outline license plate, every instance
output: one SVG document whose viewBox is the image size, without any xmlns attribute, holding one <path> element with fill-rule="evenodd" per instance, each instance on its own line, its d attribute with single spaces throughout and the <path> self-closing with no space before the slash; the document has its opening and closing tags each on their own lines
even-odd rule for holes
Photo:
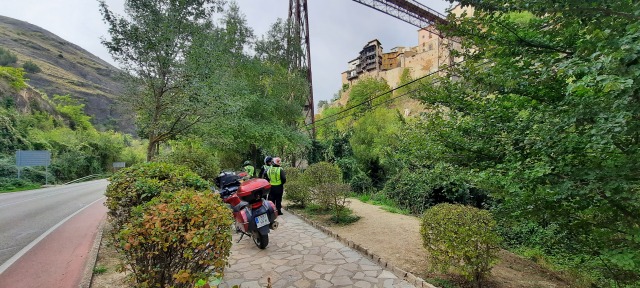
<svg viewBox="0 0 640 288">
<path fill-rule="evenodd" d="M 256 217 L 255 220 L 258 229 L 259 228 L 269 224 L 270 223 L 267 214 L 263 214 Z"/>
</svg>

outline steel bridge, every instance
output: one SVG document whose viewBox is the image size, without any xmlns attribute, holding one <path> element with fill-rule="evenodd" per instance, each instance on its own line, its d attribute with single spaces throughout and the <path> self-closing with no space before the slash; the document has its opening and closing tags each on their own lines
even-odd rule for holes
<svg viewBox="0 0 640 288">
<path fill-rule="evenodd" d="M 304 110 L 306 124 L 314 124 L 314 106 L 310 47 L 309 30 L 308 11 L 307 0 L 290 0 L 288 13 L 289 31 L 289 41 L 297 43 L 287 43 L 287 47 L 293 47 L 299 45 L 300 49 L 290 49 L 290 69 L 296 69 L 305 73 L 309 84 L 309 95 L 305 103 Z M 424 28 L 431 25 L 438 24 L 447 24 L 446 16 L 414 0 L 351 0 L 396 18 L 419 28 Z M 315 137 L 315 125 L 312 125 L 312 137 Z"/>
</svg>

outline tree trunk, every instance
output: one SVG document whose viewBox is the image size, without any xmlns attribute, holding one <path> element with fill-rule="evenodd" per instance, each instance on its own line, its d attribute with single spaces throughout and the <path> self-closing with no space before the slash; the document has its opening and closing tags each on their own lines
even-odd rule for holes
<svg viewBox="0 0 640 288">
<path fill-rule="evenodd" d="M 147 149 L 147 162 L 152 162 L 157 152 L 158 143 L 156 137 L 152 135 L 150 135 L 149 138 L 149 143 Z"/>
</svg>

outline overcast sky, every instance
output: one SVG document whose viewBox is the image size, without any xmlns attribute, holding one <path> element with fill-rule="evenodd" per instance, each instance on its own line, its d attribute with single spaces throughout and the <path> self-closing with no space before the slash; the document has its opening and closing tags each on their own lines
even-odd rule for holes
<svg viewBox="0 0 640 288">
<path fill-rule="evenodd" d="M 341 72 L 345 71 L 349 60 L 354 59 L 362 48 L 369 40 L 377 39 L 382 43 L 385 53 L 395 46 L 417 46 L 417 29 L 413 26 L 385 14 L 349 0 L 308 0 L 314 93 L 315 104 L 320 100 L 329 100 L 341 87 Z M 116 65 L 107 51 L 100 42 L 100 37 L 108 37 L 107 27 L 103 22 L 99 12 L 97 0 L 0 0 L 0 15 L 11 17 L 37 25 L 85 49 L 108 62 Z M 263 35 L 277 18 L 287 18 L 289 0 L 236 0 L 248 23 L 256 35 Z M 447 2 L 442 0 L 416 0 L 423 4 L 442 13 L 451 5 Z M 125 0 L 107 0 L 110 9 L 122 15 Z"/>
</svg>

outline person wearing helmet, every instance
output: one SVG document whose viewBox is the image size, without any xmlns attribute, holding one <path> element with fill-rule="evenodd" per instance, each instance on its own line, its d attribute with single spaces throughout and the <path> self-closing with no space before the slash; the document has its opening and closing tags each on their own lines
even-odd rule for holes
<svg viewBox="0 0 640 288">
<path fill-rule="evenodd" d="M 265 179 L 267 178 L 267 172 L 272 165 L 272 160 L 274 159 L 270 156 L 266 156 L 264 160 L 264 164 L 261 168 L 261 170 L 259 174 L 259 177 Z"/>
<path fill-rule="evenodd" d="M 282 210 L 282 199 L 284 190 L 283 186 L 286 182 L 286 177 L 284 169 L 281 168 L 281 159 L 276 156 L 273 160 L 273 165 L 267 172 L 267 178 L 271 185 L 271 189 L 268 197 L 270 201 L 274 202 L 279 215 L 283 215 Z"/>
<path fill-rule="evenodd" d="M 251 178 L 255 177 L 255 168 L 251 165 L 250 161 L 245 161 L 243 164 L 243 171 L 247 173 L 249 178 Z"/>
</svg>

